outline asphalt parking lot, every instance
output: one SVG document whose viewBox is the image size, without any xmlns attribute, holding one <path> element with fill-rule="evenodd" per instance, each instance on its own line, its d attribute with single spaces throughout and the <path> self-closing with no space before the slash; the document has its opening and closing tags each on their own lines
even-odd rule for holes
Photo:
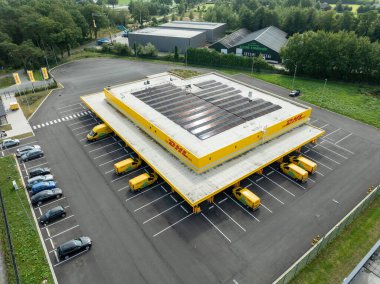
<svg viewBox="0 0 380 284">
<path fill-rule="evenodd" d="M 310 123 L 326 130 L 326 135 L 315 145 L 310 144 L 302 148 L 302 154 L 318 163 L 318 170 L 306 184 L 297 183 L 280 172 L 276 163 L 266 168 L 263 175 L 252 175 L 241 183 L 261 197 L 262 207 L 254 212 L 246 210 L 227 191 L 216 196 L 212 203 L 203 204 L 201 214 L 193 214 L 191 208 L 161 180 L 136 194 L 128 189 L 128 180 L 150 169 L 144 164 L 134 171 L 122 176 L 116 176 L 113 172 L 113 163 L 135 155 L 118 137 L 112 136 L 93 143 L 87 143 L 85 136 L 100 120 L 80 103 L 79 95 L 101 90 L 104 86 L 135 80 L 150 74 L 166 71 L 170 66 L 146 63 L 112 60 L 82 60 L 63 66 L 53 72 L 57 80 L 63 82 L 65 89 L 53 92 L 30 122 L 36 136 L 21 142 L 41 145 L 45 152 L 45 157 L 25 163 L 24 171 L 39 165 L 50 167 L 64 193 L 63 197 L 35 209 L 37 217 L 46 210 L 59 204 L 67 209 L 66 217 L 41 229 L 58 281 L 62 283 L 118 283 L 128 281 L 135 283 L 188 283 L 197 281 L 201 283 L 269 283 L 275 279 L 309 248 L 312 238 L 318 234 L 323 235 L 358 203 L 366 194 L 368 187 L 379 182 L 378 169 L 380 165 L 379 134 L 376 129 L 323 110 L 315 110 Z M 82 235 L 89 235 L 95 243 L 90 251 L 64 262 L 57 262 L 54 250 L 60 243 Z"/>
</svg>

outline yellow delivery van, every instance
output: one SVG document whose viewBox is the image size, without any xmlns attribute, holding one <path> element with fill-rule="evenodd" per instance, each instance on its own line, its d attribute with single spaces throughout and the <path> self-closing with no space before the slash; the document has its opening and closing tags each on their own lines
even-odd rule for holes
<svg viewBox="0 0 380 284">
<path fill-rule="evenodd" d="M 282 163 L 280 166 L 280 168 L 282 172 L 296 180 L 300 181 L 303 183 L 307 181 L 308 177 L 308 173 L 307 171 L 292 163 Z"/>
<path fill-rule="evenodd" d="M 105 124 L 98 124 L 100 125 L 96 125 L 87 136 L 88 141 L 92 141 L 100 139 L 107 135 L 111 134 L 113 132 L 111 128 L 110 128 Z"/>
<path fill-rule="evenodd" d="M 129 186 L 132 191 L 137 191 L 142 189 L 154 183 L 158 178 L 157 174 L 153 172 L 154 173 L 145 173 L 134 178 L 129 181 Z"/>
<path fill-rule="evenodd" d="M 142 162 L 140 158 L 129 158 L 124 160 L 123 160 L 114 164 L 114 169 L 116 174 L 119 175 L 129 171 L 135 169 L 140 166 Z"/>
<path fill-rule="evenodd" d="M 252 209 L 253 210 L 255 210 L 259 208 L 261 204 L 261 199 L 257 196 L 251 191 L 247 188 L 237 187 L 233 189 L 233 194 L 237 200 L 238 200 L 244 205 Z"/>
<path fill-rule="evenodd" d="M 305 170 L 311 174 L 313 174 L 317 169 L 317 164 L 314 162 L 302 156 L 290 156 L 289 158 L 290 162 L 300 167 Z"/>
</svg>

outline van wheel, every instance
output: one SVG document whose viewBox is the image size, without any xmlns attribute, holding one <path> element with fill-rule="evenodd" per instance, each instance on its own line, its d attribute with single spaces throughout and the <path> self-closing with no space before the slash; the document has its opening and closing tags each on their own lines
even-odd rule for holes
<svg viewBox="0 0 380 284">
<path fill-rule="evenodd" d="M 63 258 L 66 260 L 70 259 L 69 258 L 69 256 L 67 255 Z"/>
<path fill-rule="evenodd" d="M 39 158 L 43 157 L 42 153 L 40 156 L 39 154 Z"/>
<path fill-rule="evenodd" d="M 86 246 L 85 249 L 87 251 L 91 248 L 88 246 Z"/>
<path fill-rule="evenodd" d="M 42 204 L 42 202 L 40 200 L 37 204 L 37 206 L 43 205 Z"/>
<path fill-rule="evenodd" d="M 57 198 L 58 200 L 61 196 L 62 195 L 57 195 L 56 199 Z"/>
<path fill-rule="evenodd" d="M 60 216 L 63 218 L 67 215 L 64 213 Z"/>
</svg>

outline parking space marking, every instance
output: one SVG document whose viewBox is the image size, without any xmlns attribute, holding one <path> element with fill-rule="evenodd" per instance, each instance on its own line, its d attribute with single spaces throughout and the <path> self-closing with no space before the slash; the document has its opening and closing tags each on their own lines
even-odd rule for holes
<svg viewBox="0 0 380 284">
<path fill-rule="evenodd" d="M 60 201 L 64 199 L 66 199 L 66 197 L 62 197 L 60 198 L 45 204 L 37 207 L 33 209 L 37 210 L 35 209 L 39 208 L 38 209 L 49 205 L 55 202 Z"/>
<path fill-rule="evenodd" d="M 89 153 L 90 153 L 103 149 L 119 142 L 113 142 L 104 146 L 99 147 L 95 149 L 90 150 Z"/>
<path fill-rule="evenodd" d="M 227 200 L 229 199 L 227 197 L 218 202 L 218 204 L 220 204 L 226 201 Z"/>
<path fill-rule="evenodd" d="M 42 122 L 41 127 L 45 127 L 45 124 L 43 123 Z"/>
<path fill-rule="evenodd" d="M 136 212 L 157 201 L 167 196 L 168 195 L 172 194 L 172 192 L 171 192 L 164 194 L 164 195 L 149 202 L 134 210 L 134 212 Z"/>
<path fill-rule="evenodd" d="M 31 144 L 38 143 L 38 141 L 33 141 L 26 143 L 22 143 L 22 146 Z"/>
<path fill-rule="evenodd" d="M 95 160 L 102 157 L 121 150 L 124 148 L 119 148 L 117 149 L 116 149 L 112 151 L 106 153 L 93 158 Z"/>
<path fill-rule="evenodd" d="M 58 112 L 61 114 L 66 113 L 79 108 L 83 108 L 80 106 L 76 107 L 73 108 L 68 110 Z"/>
<path fill-rule="evenodd" d="M 272 197 L 279 202 L 284 205 L 285 203 L 283 202 L 278 198 L 266 190 L 261 186 L 254 182 L 248 178 L 248 180 L 249 180 L 262 190 Z"/>
<path fill-rule="evenodd" d="M 272 171 L 266 174 L 268 176 L 272 174 L 274 172 Z"/>
<path fill-rule="evenodd" d="M 350 133 L 341 139 L 335 142 L 335 144 L 337 144 L 341 142 L 351 136 L 353 133 Z"/>
<path fill-rule="evenodd" d="M 50 239 L 51 234 L 50 236 L 50 232 L 47 228 L 46 230 L 47 234 Z M 51 242 L 51 239 L 50 240 Z M 53 247 L 54 247 L 54 246 L 53 245 Z"/>
<path fill-rule="evenodd" d="M 220 233 L 221 233 L 224 238 L 226 238 L 231 244 L 231 241 L 218 227 L 208 218 L 201 212 L 201 214 L 214 228 Z M 189 214 L 188 216 L 190 216 Z"/>
<path fill-rule="evenodd" d="M 271 182 L 275 184 L 286 192 L 294 197 L 295 197 L 295 195 L 279 184 L 273 180 L 268 177 L 264 175 L 264 177 L 271 181 Z M 277 172 L 281 174 L 280 172 L 276 171 Z"/>
<path fill-rule="evenodd" d="M 265 178 L 263 177 L 261 177 L 257 179 L 256 182 L 258 182 L 262 180 L 263 179 Z"/>
<path fill-rule="evenodd" d="M 55 249 L 54 243 L 53 242 L 51 238 L 50 241 L 50 242 L 53 249 Z"/>
<path fill-rule="evenodd" d="M 126 187 L 123 187 L 117 190 L 118 192 L 124 189 L 129 188 L 129 186 L 124 186 Z"/>
<path fill-rule="evenodd" d="M 67 116 L 71 119 L 73 119 L 73 117 L 71 115 Z"/>
<path fill-rule="evenodd" d="M 108 174 L 115 171 L 116 170 L 112 169 L 111 170 L 104 172 L 104 174 Z"/>
<path fill-rule="evenodd" d="M 89 130 L 86 130 L 86 131 L 79 133 L 75 134 L 75 136 L 81 135 L 89 132 Z"/>
<path fill-rule="evenodd" d="M 267 210 L 271 213 L 273 213 L 271 209 L 270 209 L 261 202 L 261 206 Z"/>
<path fill-rule="evenodd" d="M 46 239 L 44 240 L 47 241 L 49 239 L 51 239 L 63 234 L 75 228 L 79 227 L 79 224 L 78 224 L 74 226 L 61 232 Z"/>
<path fill-rule="evenodd" d="M 42 163 L 28 168 L 26 169 L 28 170 L 42 166 L 48 164 L 48 162 L 44 162 L 46 163 Z"/>
<path fill-rule="evenodd" d="M 316 160 L 316 159 L 309 156 L 305 154 L 306 152 L 301 153 L 308 158 L 316 163 L 321 165 L 326 168 L 332 171 L 333 169 L 328 166 L 324 164 L 319 161 Z"/>
<path fill-rule="evenodd" d="M 57 261 L 58 263 L 52 266 L 55 267 L 64 263 L 74 258 L 79 256 L 84 253 L 88 251 L 85 250 L 81 252 L 71 257 L 69 257 L 69 258 L 62 261 L 59 261 L 57 256 L 56 255 Z M 56 252 L 54 249 L 54 253 L 56 254 Z"/>
<path fill-rule="evenodd" d="M 58 118 L 58 120 L 57 118 L 58 122 L 62 122 L 61 119 Z"/>
<path fill-rule="evenodd" d="M 318 127 L 322 129 L 328 126 L 330 124 L 325 124 L 325 125 Z"/>
<path fill-rule="evenodd" d="M 173 201 L 177 203 L 178 202 L 176 198 L 175 200 L 175 197 L 172 195 L 169 196 L 171 197 Z"/>
<path fill-rule="evenodd" d="M 68 105 L 63 107 L 57 108 L 56 109 L 58 110 L 63 109 L 68 107 L 73 106 L 80 104 L 81 103 L 75 103 L 77 104 Z"/>
<path fill-rule="evenodd" d="M 245 208 L 239 203 L 227 194 L 228 193 L 223 192 L 226 197 L 228 198 L 241 208 L 247 213 L 254 219 L 258 222 L 260 222 L 260 220 L 252 214 Z"/>
<path fill-rule="evenodd" d="M 96 144 L 96 143 L 104 141 L 112 137 L 104 137 L 106 138 L 99 139 L 95 141 L 85 145 L 82 147 L 86 147 Z M 83 138 L 86 139 L 88 138 Z"/>
<path fill-rule="evenodd" d="M 193 213 L 190 214 L 184 217 L 172 224 L 160 231 L 154 235 L 152 236 L 155 237 L 159 235 L 172 227 L 186 219 L 191 216 L 195 214 Z M 202 215 L 204 214 L 202 213 L 201 213 Z"/>
<path fill-rule="evenodd" d="M 181 202 L 170 207 L 163 211 L 148 219 L 143 222 L 143 224 L 145 224 L 156 218 L 172 209 L 180 205 L 185 202 L 184 200 L 182 201 Z"/>
<path fill-rule="evenodd" d="M 137 197 L 145 193 L 158 186 L 164 183 L 164 182 L 161 183 L 145 190 L 127 199 L 126 200 L 127 203 L 128 201 Z"/>
<path fill-rule="evenodd" d="M 85 128 L 91 125 L 98 124 L 98 122 L 94 122 L 90 123 L 80 127 L 70 129 L 73 131 L 80 129 Z"/>
<path fill-rule="evenodd" d="M 141 168 L 138 168 L 132 171 L 131 171 L 124 175 L 120 177 L 116 178 L 112 180 L 111 179 L 111 183 L 112 183 L 119 180 L 124 178 L 135 172 L 139 170 L 145 169 L 145 168 L 149 167 L 148 165 Z"/>
<path fill-rule="evenodd" d="M 246 229 L 243 227 L 234 219 L 220 207 L 220 206 L 213 202 L 214 205 L 220 210 L 232 221 L 240 228 L 245 232 L 246 232 Z"/>
<path fill-rule="evenodd" d="M 41 127 L 38 123 L 37 128 L 41 128 Z"/>
<path fill-rule="evenodd" d="M 41 229 L 46 229 L 52 226 L 62 222 L 70 218 L 74 217 L 74 215 L 69 215 L 71 216 L 68 216 L 60 220 L 45 226 L 41 227 Z"/>
<path fill-rule="evenodd" d="M 336 144 L 337 143 L 333 143 L 327 140 L 322 140 L 320 143 L 320 144 L 324 142 L 327 142 L 332 145 L 343 150 L 347 151 L 349 153 L 354 155 L 355 153 L 351 151 L 346 148 Z"/>
<path fill-rule="evenodd" d="M 184 206 L 180 205 L 181 209 L 188 214 L 190 213 L 185 209 L 185 207 Z"/>
<path fill-rule="evenodd" d="M 87 121 L 92 120 L 94 120 L 94 118 L 90 117 L 92 118 L 90 118 L 76 122 L 68 125 L 70 127 L 77 124 Z"/>
<path fill-rule="evenodd" d="M 287 179 L 296 185 L 304 189 L 307 189 L 301 185 L 287 176 L 281 172 L 277 170 L 270 166 L 271 170 L 272 169 Z"/>
<path fill-rule="evenodd" d="M 320 171 L 315 171 L 315 173 L 319 174 L 319 175 L 323 176 L 325 175 L 319 172 Z"/>
<path fill-rule="evenodd" d="M 34 131 L 36 129 L 38 128 L 35 126 L 33 126 Z"/>
<path fill-rule="evenodd" d="M 328 158 L 326 159 L 330 160 L 335 163 L 340 165 L 341 163 L 336 161 L 325 155 L 324 155 L 317 151 L 307 147 L 306 145 L 305 148 L 309 149 L 309 150 L 314 152 L 323 157 Z"/>
<path fill-rule="evenodd" d="M 318 121 L 318 119 L 316 119 L 310 122 L 309 123 L 311 124 Z"/>
<path fill-rule="evenodd" d="M 341 157 L 347 160 L 348 158 L 349 160 L 349 158 L 334 151 L 320 144 L 315 145 L 323 148 Z"/>
<path fill-rule="evenodd" d="M 61 118 L 63 122 L 64 121 L 67 120 L 67 116 L 66 118 L 63 117 Z"/>
<path fill-rule="evenodd" d="M 103 163 L 98 165 L 100 167 L 112 162 L 117 160 L 121 160 L 120 159 L 130 155 L 131 154 L 127 154 L 123 155 L 119 157 Z"/>
<path fill-rule="evenodd" d="M 331 132 L 324 136 L 322 137 L 325 138 L 333 134 L 334 133 L 335 133 L 340 130 L 342 129 L 339 128 L 337 129 L 336 130 Z"/>
</svg>

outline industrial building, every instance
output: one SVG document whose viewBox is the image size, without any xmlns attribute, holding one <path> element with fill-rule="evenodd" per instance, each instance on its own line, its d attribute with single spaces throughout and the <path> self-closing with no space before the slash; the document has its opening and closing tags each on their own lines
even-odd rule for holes
<svg viewBox="0 0 380 284">
<path fill-rule="evenodd" d="M 323 135 L 324 131 L 308 124 L 312 109 L 296 102 L 287 100 L 274 94 L 263 91 L 219 74 L 210 73 L 184 80 L 169 73 L 162 73 L 137 81 L 112 87 L 105 88 L 104 92 L 80 97 L 84 104 L 90 109 L 107 125 L 176 192 L 193 208 L 194 212 L 199 212 L 201 203 L 207 200 L 212 201 L 215 195 L 236 184 L 254 173 L 262 173 L 262 169 L 311 142 L 315 143 L 317 138 Z"/>
<path fill-rule="evenodd" d="M 209 47 L 223 53 L 235 53 L 236 55 L 253 56 L 257 56 L 261 54 L 267 60 L 277 62 L 281 62 L 280 52 L 281 48 L 287 44 L 287 33 L 273 26 L 270 26 L 251 33 L 250 33 L 245 29 L 240 29 L 216 42 Z"/>
<path fill-rule="evenodd" d="M 160 25 L 160 27 L 165 28 L 171 29 L 172 27 L 173 29 L 192 30 L 205 31 L 206 33 L 207 42 L 212 43 L 221 38 L 225 35 L 226 24 L 224 23 L 203 22 L 183 21 L 173 21 Z"/>
<path fill-rule="evenodd" d="M 128 36 L 129 40 L 129 44 L 132 48 L 135 45 L 145 45 L 149 43 L 153 44 L 159 51 L 164 52 L 174 52 L 176 45 L 178 48 L 180 53 L 185 53 L 188 47 L 192 47 L 194 48 L 204 46 L 206 43 L 206 32 L 201 30 L 171 29 L 170 27 L 169 29 L 156 27 L 157 28 L 147 28 L 139 30 L 132 32 L 130 32 Z"/>
</svg>

